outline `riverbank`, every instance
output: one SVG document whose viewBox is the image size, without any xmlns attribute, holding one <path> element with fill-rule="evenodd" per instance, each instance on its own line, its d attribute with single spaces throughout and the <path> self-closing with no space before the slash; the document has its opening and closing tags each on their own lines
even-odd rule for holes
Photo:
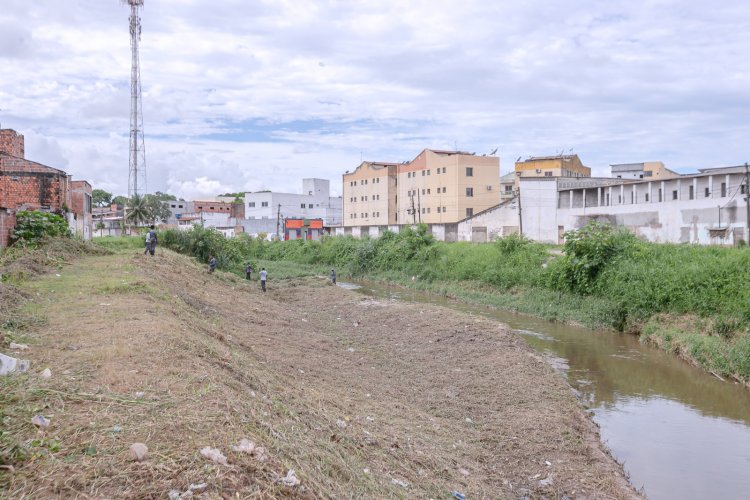
<svg viewBox="0 0 750 500">
<path fill-rule="evenodd" d="M 257 284 L 220 271 L 213 275 L 190 258 L 159 249 L 154 259 L 126 246 L 108 255 L 81 256 L 40 278 L 19 280 L 13 285 L 23 296 L 16 318 L 34 315 L 38 321 L 5 325 L 4 351 L 10 340 L 30 345 L 21 355 L 31 361 L 31 372 L 0 379 L 3 385 L 0 486 L 8 496 L 164 496 L 171 490 L 186 491 L 192 483 L 213 496 L 405 496 L 446 498 L 455 490 L 469 497 L 578 496 L 601 498 L 638 498 L 626 481 L 621 467 L 601 448 L 596 429 L 561 377 L 528 346 L 499 323 L 438 307 L 369 299 L 312 277 L 279 279 L 271 267 L 268 293 L 262 294 Z M 148 445 L 150 458 L 141 463 L 129 459 L 128 448 L 136 441 Z M 219 448 L 227 458 L 227 465 L 214 463 L 198 453 L 204 447 Z M 251 454 L 231 450 L 244 438 L 265 450 Z M 50 426 L 36 431 L 29 421 L 38 412 L 50 420 Z M 301 483 L 291 486 L 282 484 L 292 468 Z M 50 379 L 38 376 L 45 367 L 52 369 Z"/>
<path fill-rule="evenodd" d="M 209 252 L 217 256 L 220 268 L 240 273 L 246 261 L 287 269 L 295 267 L 325 276 L 329 267 L 336 267 L 340 276 L 386 282 L 532 315 L 553 321 L 640 334 L 643 341 L 663 349 L 721 378 L 740 382 L 750 387 L 750 272 L 750 249 L 653 244 L 636 239 L 632 234 L 602 226 L 593 225 L 567 235 L 563 251 L 513 236 L 485 245 L 435 242 L 425 226 L 395 234 L 387 232 L 377 240 L 339 237 L 318 241 L 267 242 L 242 236 L 226 240 L 214 231 L 197 229 L 187 232 L 168 231 L 163 235 L 165 244 L 178 251 L 206 260 Z"/>
</svg>

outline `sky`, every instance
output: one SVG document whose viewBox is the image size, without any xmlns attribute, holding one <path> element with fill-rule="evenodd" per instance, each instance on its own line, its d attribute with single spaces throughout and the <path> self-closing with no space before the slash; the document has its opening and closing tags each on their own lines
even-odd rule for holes
<svg viewBox="0 0 750 500">
<path fill-rule="evenodd" d="M 330 178 L 332 193 L 341 194 L 341 174 L 355 169 L 362 160 L 402 162 L 415 158 L 423 148 L 456 149 L 486 155 L 497 148 L 502 174 L 511 171 L 517 158 L 574 152 L 597 175 L 609 176 L 609 164 L 659 160 L 679 172 L 750 162 L 750 2 L 735 0 L 712 2 L 665 0 L 603 1 L 591 0 L 344 0 L 144 0 L 140 56 L 148 188 L 193 200 L 228 192 L 263 190 L 301 192 L 303 177 Z M 0 0 L 0 126 L 25 134 L 27 158 L 63 170 L 113 194 L 128 194 L 130 71 L 129 7 L 118 0 Z"/>
</svg>

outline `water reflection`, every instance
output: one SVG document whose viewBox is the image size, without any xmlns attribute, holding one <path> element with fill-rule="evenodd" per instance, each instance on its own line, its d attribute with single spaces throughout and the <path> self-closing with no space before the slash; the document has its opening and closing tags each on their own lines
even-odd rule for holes
<svg viewBox="0 0 750 500">
<path fill-rule="evenodd" d="M 462 304 L 442 297 L 402 290 L 395 291 L 380 285 L 365 284 L 358 292 L 374 296 L 437 304 L 497 319 L 517 330 L 532 347 L 548 355 L 557 369 L 564 373 L 578 394 L 595 412 L 595 421 L 600 425 L 602 438 L 619 460 L 623 461 L 634 485 L 643 488 L 650 499 L 747 498 L 750 485 L 750 392 L 738 384 L 726 383 L 661 351 L 643 346 L 635 336 L 555 324 L 529 317 Z"/>
</svg>

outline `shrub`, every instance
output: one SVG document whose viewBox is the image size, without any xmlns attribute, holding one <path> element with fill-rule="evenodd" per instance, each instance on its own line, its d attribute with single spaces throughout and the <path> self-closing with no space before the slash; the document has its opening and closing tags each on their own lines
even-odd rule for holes
<svg viewBox="0 0 750 500">
<path fill-rule="evenodd" d="M 16 225 L 12 233 L 11 238 L 14 243 L 33 245 L 37 244 L 41 240 L 47 237 L 71 237 L 70 228 L 65 218 L 58 214 L 34 211 L 19 211 L 16 215 Z"/>
</svg>

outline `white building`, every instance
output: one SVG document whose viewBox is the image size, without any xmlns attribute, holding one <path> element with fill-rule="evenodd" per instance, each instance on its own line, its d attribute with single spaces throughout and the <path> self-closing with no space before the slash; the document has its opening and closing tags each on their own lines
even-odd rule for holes
<svg viewBox="0 0 750 500">
<path fill-rule="evenodd" d="M 606 222 L 614 226 L 626 227 L 637 235 L 654 242 L 713 244 L 732 245 L 742 239 L 748 242 L 747 183 L 744 166 L 709 169 L 701 169 L 698 173 L 660 180 L 596 179 L 553 179 L 537 178 L 521 179 L 522 222 L 524 235 L 537 241 L 557 244 L 562 243 L 564 231 L 582 228 L 591 220 Z"/>
<path fill-rule="evenodd" d="M 265 191 L 250 193 L 245 193 L 245 218 L 250 219 L 276 219 L 280 216 L 282 220 L 286 218 L 321 218 L 326 226 L 338 226 L 342 224 L 342 197 L 330 197 L 330 181 L 323 179 L 310 178 L 303 180 L 303 193 L 299 194 Z"/>
</svg>

